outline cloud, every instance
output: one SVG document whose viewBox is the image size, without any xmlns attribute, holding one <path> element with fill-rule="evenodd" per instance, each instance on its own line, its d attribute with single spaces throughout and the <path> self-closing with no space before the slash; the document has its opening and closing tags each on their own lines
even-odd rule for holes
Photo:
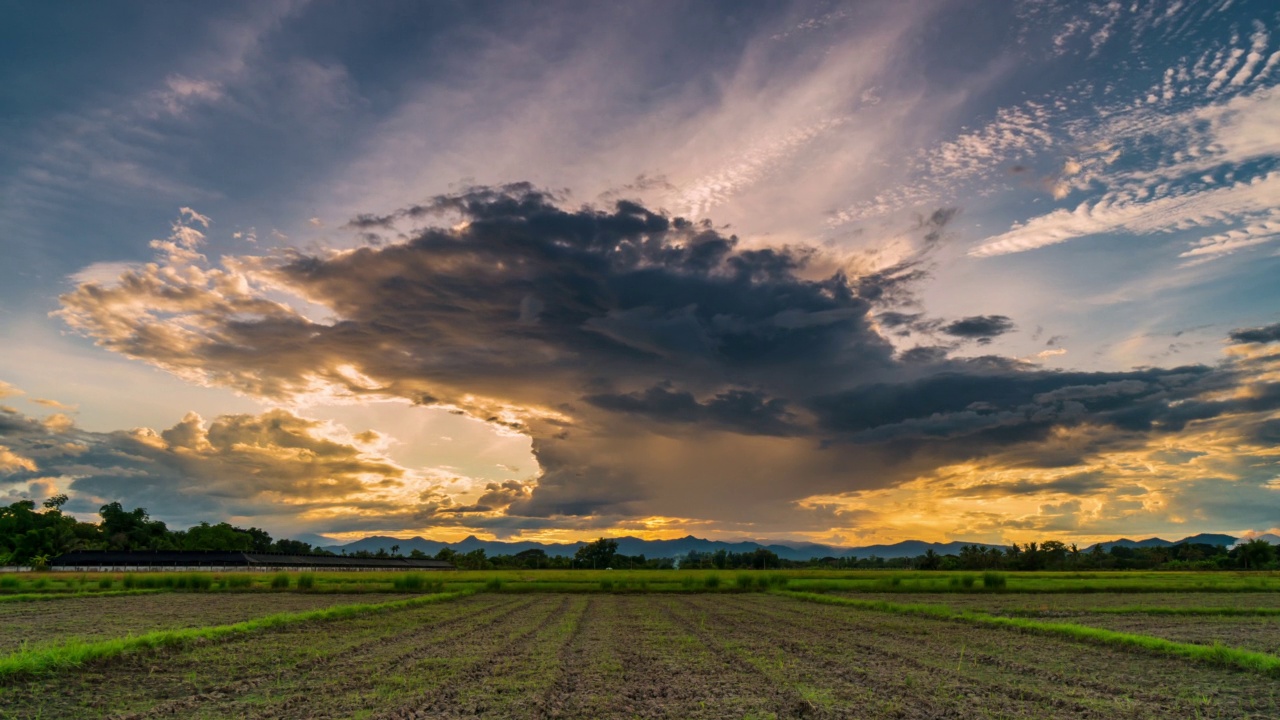
<svg viewBox="0 0 1280 720">
<path fill-rule="evenodd" d="M 163 431 L 147 428 L 101 433 L 82 430 L 70 422 L 50 425 L 5 409 L 0 416 L 0 485 L 23 485 L 45 478 L 72 494 L 72 511 L 92 514 L 103 503 L 115 501 L 148 508 L 156 516 L 182 525 L 228 517 L 250 517 L 278 528 L 313 529 L 325 526 L 314 521 L 343 511 L 353 517 L 403 513 L 420 495 L 435 491 L 444 480 L 436 470 L 403 467 L 380 454 L 364 433 L 352 434 L 340 425 L 308 419 L 281 408 L 257 414 L 223 415 L 208 421 L 193 412 Z"/>
<path fill-rule="evenodd" d="M 56 400 L 41 398 L 32 398 L 32 402 L 36 404 L 55 409 L 64 411 L 73 412 L 77 410 L 77 406 L 63 403 Z"/>
<path fill-rule="evenodd" d="M 1232 342 L 1239 343 L 1261 343 L 1280 342 L 1280 323 L 1261 327 L 1233 330 L 1229 335 Z"/>
<path fill-rule="evenodd" d="M 950 358 L 948 346 L 921 346 L 899 354 L 882 331 L 933 331 L 982 342 L 1014 329 L 1007 315 L 970 316 L 946 323 L 900 309 L 926 275 L 918 258 L 866 274 L 815 272 L 816 251 L 789 247 L 756 248 L 705 223 L 670 217 L 630 201 L 573 208 L 526 183 L 445 194 L 368 221 L 397 227 L 404 239 L 376 247 L 308 253 L 292 250 L 265 256 L 224 256 L 215 266 L 199 254 L 180 223 L 154 263 L 128 270 L 111 284 L 84 283 L 62 297 L 61 317 L 100 345 L 203 384 L 225 387 L 263 399 L 297 404 L 393 398 L 470 415 L 500 432 L 528 435 L 538 464 L 536 478 L 507 488 L 433 482 L 398 506 L 379 499 L 355 520 L 325 515 L 330 532 L 380 526 L 469 528 L 511 533 L 558 527 L 595 527 L 667 516 L 767 532 L 817 532 L 833 521 L 813 498 L 890 491 L 933 476 L 940 467 L 971 463 L 1079 473 L 1106 453 L 1134 452 L 1209 424 L 1241 422 L 1280 410 L 1272 358 L 1264 354 L 1231 354 L 1220 364 L 1110 372 L 1058 372 L 1006 357 Z M 307 443 L 320 429 L 301 419 L 240 416 L 205 427 L 196 419 L 135 441 L 225 466 L 218 453 L 263 445 L 271 458 L 321 452 Z M 344 451 L 357 477 L 339 474 L 327 508 L 367 490 L 373 476 L 404 483 L 404 468 L 368 469 L 366 455 Z M 325 493 L 304 477 L 295 488 L 284 470 L 281 493 Z M 951 218 L 946 211 L 921 223 L 920 232 L 934 232 Z M 326 458 L 342 448 L 324 444 Z"/>
<path fill-rule="evenodd" d="M 994 337 L 1013 331 L 1015 326 L 1011 319 L 1002 315 L 969 316 L 945 325 L 940 330 L 959 338 L 976 340 L 981 344 L 989 343 Z"/>
</svg>

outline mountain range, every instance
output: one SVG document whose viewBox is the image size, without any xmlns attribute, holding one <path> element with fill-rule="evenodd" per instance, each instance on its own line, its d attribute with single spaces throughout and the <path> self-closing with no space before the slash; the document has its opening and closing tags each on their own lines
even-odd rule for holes
<svg viewBox="0 0 1280 720">
<path fill-rule="evenodd" d="M 630 556 L 643 555 L 649 558 L 669 558 L 687 555 L 690 551 L 714 552 L 722 549 L 733 553 L 747 553 L 763 547 L 785 559 L 799 561 L 825 557 L 880 558 L 888 559 L 920 556 L 931 550 L 940 555 L 958 554 L 961 548 L 971 545 L 987 548 L 1002 548 L 1006 546 L 959 541 L 936 543 L 912 540 L 889 544 L 849 547 L 836 546 L 814 543 L 763 543 L 747 540 L 733 542 L 703 539 L 690 535 L 679 539 L 648 540 L 632 537 L 612 538 L 618 542 L 618 553 Z M 398 547 L 398 553 L 405 554 L 418 550 L 433 556 L 446 546 L 460 554 L 482 549 L 489 555 L 511 555 L 527 550 L 540 549 L 552 556 L 573 556 L 586 541 L 562 544 L 527 541 L 510 542 L 481 540 L 473 535 L 455 543 L 438 542 L 418 537 L 406 539 L 384 536 L 371 536 L 343 545 L 327 545 L 315 543 L 334 553 L 387 550 Z M 1200 543 L 1230 546 L 1238 540 L 1235 536 L 1220 534 L 1199 534 L 1176 541 L 1153 538 L 1134 540 L 1124 538 L 1098 544 L 1107 551 L 1116 546 L 1135 548 L 1148 547 L 1166 547 L 1183 543 Z"/>
</svg>

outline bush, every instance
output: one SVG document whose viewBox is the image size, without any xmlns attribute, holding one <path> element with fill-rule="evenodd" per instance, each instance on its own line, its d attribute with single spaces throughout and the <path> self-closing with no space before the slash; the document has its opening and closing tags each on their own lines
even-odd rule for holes
<svg viewBox="0 0 1280 720">
<path fill-rule="evenodd" d="M 110 590 L 113 586 L 113 582 L 112 578 L 107 577 L 99 580 L 98 584 L 98 588 L 104 590 Z"/>
<path fill-rule="evenodd" d="M 715 574 L 709 574 L 704 579 L 703 586 L 709 589 L 714 589 L 720 587 L 721 580 L 719 576 Z"/>
<path fill-rule="evenodd" d="M 1007 578 L 1004 574 L 996 572 L 988 571 L 983 574 L 983 585 L 984 589 L 993 590 L 1004 589 L 1007 585 Z"/>
<path fill-rule="evenodd" d="M 297 588 L 300 590 L 309 590 L 314 587 L 315 577 L 313 573 L 306 572 L 300 574 L 297 580 Z"/>
<path fill-rule="evenodd" d="M 425 578 L 419 573 L 407 573 L 396 578 L 393 582 L 393 588 L 397 590 L 406 591 L 420 591 L 423 587 L 425 583 Z"/>
<path fill-rule="evenodd" d="M 249 587 L 253 584 L 253 580 L 250 576 L 242 574 L 236 574 L 225 577 L 223 581 L 224 586 L 231 588 L 245 588 Z"/>
<path fill-rule="evenodd" d="M 271 589 L 287 589 L 290 585 L 290 578 L 288 574 L 284 572 L 280 572 L 273 576 L 271 583 Z"/>
</svg>

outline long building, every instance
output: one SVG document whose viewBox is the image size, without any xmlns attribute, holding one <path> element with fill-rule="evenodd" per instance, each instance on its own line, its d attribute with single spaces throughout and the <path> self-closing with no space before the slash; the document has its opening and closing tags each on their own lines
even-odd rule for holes
<svg viewBox="0 0 1280 720">
<path fill-rule="evenodd" d="M 262 553 L 231 551 L 87 551 L 69 552 L 50 561 L 50 569 L 64 571 L 192 570 L 454 570 L 453 564 L 441 560 L 394 557 L 356 557 L 337 555 Z"/>
</svg>

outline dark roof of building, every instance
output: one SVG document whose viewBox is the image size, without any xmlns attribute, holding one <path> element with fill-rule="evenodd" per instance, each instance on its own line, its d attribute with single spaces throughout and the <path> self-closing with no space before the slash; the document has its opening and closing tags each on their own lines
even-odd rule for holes
<svg viewBox="0 0 1280 720">
<path fill-rule="evenodd" d="M 226 551 L 192 551 L 159 550 L 155 551 L 72 551 L 51 560 L 50 567 L 105 566 L 165 567 L 170 566 L 210 566 L 352 568 L 406 569 L 455 569 L 451 563 L 439 560 L 392 557 L 354 557 L 350 556 Z"/>
</svg>

